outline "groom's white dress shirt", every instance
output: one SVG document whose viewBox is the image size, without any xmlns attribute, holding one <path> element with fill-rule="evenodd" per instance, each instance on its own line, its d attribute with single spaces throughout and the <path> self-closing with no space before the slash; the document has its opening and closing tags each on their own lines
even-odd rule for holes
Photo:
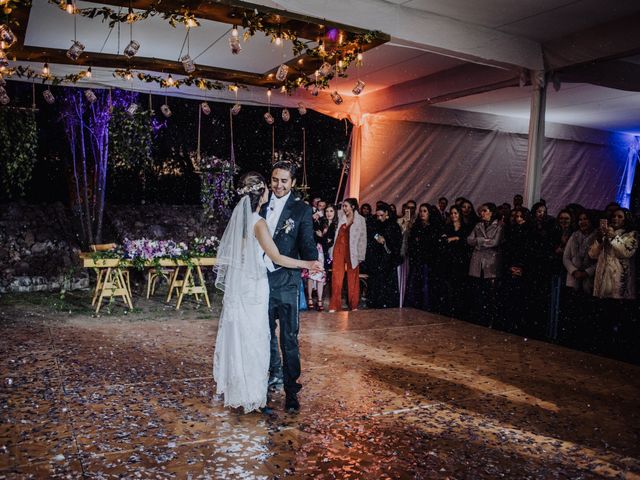
<svg viewBox="0 0 640 480">
<path fill-rule="evenodd" d="M 272 193 L 269 203 L 267 207 L 266 220 L 267 225 L 272 236 L 275 234 L 279 219 L 286 203 L 292 191 L 282 197 L 278 198 Z M 271 272 L 275 271 L 277 269 L 269 257 L 265 255 L 264 260 L 267 270 Z"/>
</svg>

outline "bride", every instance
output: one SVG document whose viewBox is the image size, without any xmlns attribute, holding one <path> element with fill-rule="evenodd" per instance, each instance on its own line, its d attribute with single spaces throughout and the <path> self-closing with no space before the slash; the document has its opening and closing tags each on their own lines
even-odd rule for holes
<svg viewBox="0 0 640 480">
<path fill-rule="evenodd" d="M 303 268 L 319 272 L 323 267 L 320 262 L 294 259 L 280 254 L 273 240 L 265 220 L 259 216 L 260 207 L 268 200 L 268 191 L 264 178 L 256 172 L 249 172 L 241 178 L 238 193 L 242 196 L 232 215 L 221 240 L 217 256 L 217 272 L 216 287 L 224 292 L 223 304 L 215 347 L 213 373 L 217 386 L 217 393 L 223 395 L 225 407 L 242 408 L 248 413 L 266 406 L 270 355 L 270 334 L 268 314 L 269 290 L 266 267 L 263 258 L 265 254 L 277 265 L 289 268 Z"/>
</svg>

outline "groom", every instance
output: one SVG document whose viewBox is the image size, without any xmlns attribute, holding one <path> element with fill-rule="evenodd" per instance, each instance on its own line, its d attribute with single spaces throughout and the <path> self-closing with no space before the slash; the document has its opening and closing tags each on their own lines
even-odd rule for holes
<svg viewBox="0 0 640 480">
<path fill-rule="evenodd" d="M 286 268 L 275 265 L 265 256 L 267 265 L 270 290 L 269 309 L 269 318 L 271 334 L 271 350 L 269 388 L 276 388 L 283 383 L 286 397 L 285 410 L 296 413 L 300 407 L 297 395 L 302 386 L 297 381 L 300 375 L 300 356 L 298 344 L 299 318 L 298 306 L 301 280 L 300 270 Z M 311 208 L 290 191 L 295 184 L 297 168 L 292 162 L 280 161 L 272 165 L 270 199 L 263 207 L 261 214 L 265 219 L 278 249 L 284 255 L 305 260 L 317 260 L 318 254 L 314 240 Z M 276 333 L 276 321 L 279 322 L 280 349 L 282 353 L 281 360 Z"/>
</svg>

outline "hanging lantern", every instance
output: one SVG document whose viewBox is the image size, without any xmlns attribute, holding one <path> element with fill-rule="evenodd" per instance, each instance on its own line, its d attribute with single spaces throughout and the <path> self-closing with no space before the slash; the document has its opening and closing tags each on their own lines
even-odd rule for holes
<svg viewBox="0 0 640 480">
<path fill-rule="evenodd" d="M 365 86 L 365 84 L 363 81 L 359 80 L 358 80 L 355 86 L 352 90 L 352 93 L 357 96 L 358 95 L 362 92 Z"/>
<path fill-rule="evenodd" d="M 171 117 L 172 116 L 172 112 L 169 106 L 165 103 L 160 108 L 163 115 L 167 118 Z"/>
<path fill-rule="evenodd" d="M 125 48 L 123 52 L 126 57 L 130 58 L 136 55 L 140 47 L 140 43 L 134 40 L 131 40 L 127 46 Z"/>
<path fill-rule="evenodd" d="M 241 104 L 237 103 L 231 108 L 231 112 L 234 116 L 240 113 L 241 109 Z"/>
<path fill-rule="evenodd" d="M 205 101 L 200 104 L 200 107 L 203 114 L 208 115 L 211 113 L 211 109 L 208 103 Z"/>
<path fill-rule="evenodd" d="M 129 116 L 134 116 L 137 111 L 139 107 L 137 103 L 134 103 L 130 104 L 126 111 Z"/>
<path fill-rule="evenodd" d="M 264 114 L 264 118 L 266 122 L 270 125 L 272 125 L 274 122 L 275 121 L 273 116 L 269 113 L 271 112 L 267 112 Z"/>
<path fill-rule="evenodd" d="M 6 53 L 2 50 L 0 50 L 0 67 L 8 67 L 9 63 L 8 64 L 8 59 Z"/>
<path fill-rule="evenodd" d="M 285 108 L 285 109 L 282 110 L 282 117 L 283 121 L 288 122 L 290 119 L 290 114 L 289 110 Z"/>
<path fill-rule="evenodd" d="M 90 89 L 89 89 L 84 92 L 85 97 L 88 102 L 92 104 L 93 103 L 97 100 L 97 98 L 94 92 Z"/>
<path fill-rule="evenodd" d="M 72 46 L 70 47 L 66 53 L 66 56 L 73 61 L 77 61 L 82 54 L 85 48 L 85 46 L 80 42 L 76 40 L 72 40 Z"/>
<path fill-rule="evenodd" d="M 298 111 L 300 115 L 305 115 L 307 112 L 306 106 L 301 102 L 299 102 L 298 105 Z"/>
<path fill-rule="evenodd" d="M 190 56 L 186 53 L 181 59 L 185 72 L 189 74 L 195 71 L 196 68 L 194 63 Z"/>
<path fill-rule="evenodd" d="M 45 100 L 48 104 L 52 104 L 55 102 L 55 98 L 51 91 L 48 89 L 47 89 L 43 92 L 43 96 Z"/>
<path fill-rule="evenodd" d="M 229 44 L 232 54 L 236 55 L 240 53 L 242 49 L 239 37 L 232 34 L 229 38 Z"/>
<path fill-rule="evenodd" d="M 276 73 L 276 78 L 278 81 L 282 81 L 286 80 L 289 69 L 289 67 L 285 64 L 281 64 L 278 69 Z"/>
<path fill-rule="evenodd" d="M 332 70 L 332 66 L 328 62 L 324 62 L 320 67 L 318 70 L 319 75 L 323 77 L 326 77 L 330 75 Z"/>
<path fill-rule="evenodd" d="M 343 103 L 343 99 L 340 94 L 336 91 L 335 91 L 331 93 L 331 97 L 333 101 L 336 105 L 339 105 Z"/>
<path fill-rule="evenodd" d="M 16 41 L 16 36 L 12 31 L 7 24 L 2 24 L 0 27 L 0 49 L 7 49 L 11 47 Z"/>
</svg>

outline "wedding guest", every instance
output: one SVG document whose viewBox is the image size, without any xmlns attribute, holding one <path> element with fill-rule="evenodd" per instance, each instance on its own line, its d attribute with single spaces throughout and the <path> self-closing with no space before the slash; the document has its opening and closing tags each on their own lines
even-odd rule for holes
<svg viewBox="0 0 640 480">
<path fill-rule="evenodd" d="M 407 254 L 409 266 L 409 275 L 405 302 L 406 306 L 430 311 L 431 272 L 437 259 L 440 236 L 442 232 L 439 222 L 433 220 L 428 204 L 420 204 L 417 219 L 410 229 L 407 236 Z"/>
<path fill-rule="evenodd" d="M 510 223 L 505 227 L 505 240 L 503 244 L 504 274 L 503 279 L 505 307 L 505 326 L 507 330 L 518 333 L 526 331 L 527 315 L 522 303 L 526 305 L 529 289 L 529 281 L 531 277 L 531 221 L 529 213 L 525 208 L 518 206 L 512 210 Z"/>
<path fill-rule="evenodd" d="M 325 270 L 330 271 L 332 260 L 332 253 L 338 222 L 338 216 L 336 212 L 336 208 L 332 205 L 328 205 L 325 209 L 325 215 L 326 223 L 322 238 L 323 251 L 325 260 Z"/>
<path fill-rule="evenodd" d="M 409 202 L 402 205 L 402 216 L 398 218 L 397 222 L 401 229 L 402 235 L 402 241 L 401 252 L 402 262 L 397 268 L 399 291 L 399 306 L 402 307 L 407 285 L 407 281 L 409 273 L 409 261 L 407 255 L 407 242 L 409 230 L 414 222 L 414 216 L 415 208 L 412 209 Z"/>
<path fill-rule="evenodd" d="M 513 207 L 515 211 L 515 208 L 522 207 L 524 206 L 523 196 L 519 194 L 515 194 L 513 198 Z"/>
<path fill-rule="evenodd" d="M 398 223 L 390 218 L 390 206 L 384 203 L 377 206 L 376 215 L 377 220 L 375 230 L 373 246 L 370 253 L 375 260 L 370 263 L 368 290 L 369 306 L 373 308 L 394 308 L 399 306 L 399 297 L 398 280 L 396 272 L 396 268 L 400 261 L 400 252 L 402 240 L 402 234 Z"/>
<path fill-rule="evenodd" d="M 310 272 L 307 270 L 302 270 L 302 280 L 306 287 L 307 301 L 307 309 L 311 311 L 314 307 L 313 293 L 316 292 L 317 298 L 315 306 L 318 311 L 324 311 L 323 300 L 324 287 L 326 283 L 326 272 Z M 318 260 L 324 264 L 326 259 L 323 246 L 325 233 L 328 228 L 328 223 L 324 215 L 325 206 L 323 201 L 318 198 L 316 204 L 316 211 L 312 214 L 314 238 L 318 252 Z"/>
<path fill-rule="evenodd" d="M 466 227 L 472 229 L 478 222 L 478 217 L 470 200 L 464 199 L 460 205 L 462 216 L 462 220 Z"/>
<path fill-rule="evenodd" d="M 438 199 L 437 207 L 438 213 L 441 219 L 443 224 L 446 222 L 447 218 L 447 213 L 446 209 L 448 205 L 448 201 L 446 197 L 443 196 Z"/>
<path fill-rule="evenodd" d="M 389 209 L 389 219 L 394 222 L 396 222 L 398 218 L 398 214 L 396 205 L 392 203 L 388 205 Z"/>
<path fill-rule="evenodd" d="M 504 225 L 500 224 L 497 218 L 497 206 L 492 203 L 484 203 L 479 210 L 481 215 L 480 221 L 475 226 L 467 239 L 468 244 L 474 248 L 470 263 L 469 275 L 475 279 L 479 320 L 491 328 L 497 321 L 498 310 L 497 305 L 497 282 L 501 274 L 501 266 L 502 256 L 500 248 L 504 235 Z"/>
<path fill-rule="evenodd" d="M 557 259 L 556 248 L 558 244 L 559 232 L 553 219 L 547 213 L 547 206 L 540 202 L 536 202 L 532 208 L 532 226 L 530 234 L 531 255 L 530 270 L 531 274 L 529 285 L 529 320 L 527 324 L 529 330 L 527 334 L 540 337 L 544 335 L 546 329 L 551 323 L 554 313 L 554 301 L 552 297 L 554 273 L 557 269 Z"/>
<path fill-rule="evenodd" d="M 342 210 L 343 214 L 339 214 L 333 249 L 332 274 L 332 288 L 329 311 L 334 312 L 342 309 L 342 290 L 345 274 L 347 278 L 348 302 L 349 308 L 353 311 L 357 310 L 360 297 L 359 274 L 359 264 L 365 260 L 367 236 L 365 219 L 358 213 L 358 201 L 354 198 L 344 199 Z"/>
<path fill-rule="evenodd" d="M 460 207 L 453 205 L 450 209 L 442 237 L 441 270 L 446 287 L 446 292 L 444 311 L 447 315 L 462 318 L 468 309 L 468 298 L 467 279 L 471 254 L 471 249 L 467 242 L 467 238 L 471 232 L 470 228 L 463 223 Z"/>
<path fill-rule="evenodd" d="M 590 246 L 596 240 L 596 235 L 589 215 L 585 212 L 578 213 L 578 230 L 574 232 L 569 238 L 563 253 L 563 264 L 567 271 L 566 286 L 575 291 L 591 295 L 593 288 L 593 279 L 595 272 L 595 264 L 588 254 Z"/>
<path fill-rule="evenodd" d="M 372 213 L 371 205 L 369 203 L 365 203 L 360 206 L 360 213 L 365 219 L 366 220 L 370 218 Z"/>
<path fill-rule="evenodd" d="M 594 279 L 594 287 L 593 296 L 600 298 L 607 298 L 627 300 L 634 300 L 636 296 L 635 275 L 635 256 L 638 244 L 638 235 L 634 228 L 632 216 L 628 209 L 618 208 L 612 213 L 610 226 L 607 221 L 602 221 L 596 239 L 589 251 L 589 256 L 597 261 Z"/>
<path fill-rule="evenodd" d="M 638 235 L 634 227 L 632 214 L 625 208 L 618 208 L 612 214 L 610 222 L 602 220 L 596 238 L 589 251 L 589 256 L 597 261 L 594 279 L 593 295 L 603 301 L 603 311 L 607 313 L 602 322 L 611 329 L 602 335 L 604 345 L 610 354 L 621 352 L 625 358 L 636 359 L 638 349 L 637 340 L 640 335 L 637 320 L 634 315 L 636 292 L 636 254 L 638 246 Z"/>
</svg>

